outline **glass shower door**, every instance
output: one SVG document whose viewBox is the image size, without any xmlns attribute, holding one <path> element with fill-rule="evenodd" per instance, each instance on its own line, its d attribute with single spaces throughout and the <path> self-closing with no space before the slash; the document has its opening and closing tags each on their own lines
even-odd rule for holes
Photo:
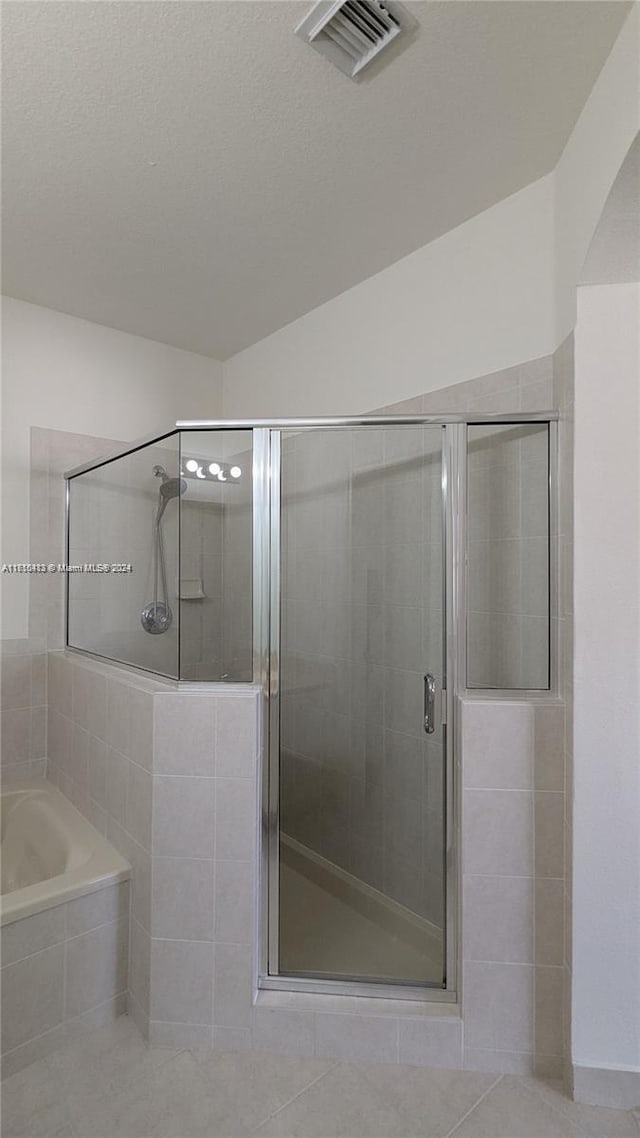
<svg viewBox="0 0 640 1138">
<path fill-rule="evenodd" d="M 445 980 L 445 733 L 441 713 L 444 661 L 443 484 L 442 477 L 443 427 L 408 424 L 280 431 L 279 655 L 278 694 L 272 705 L 271 754 L 273 831 L 271 835 L 269 973 L 300 979 L 443 987 Z"/>
</svg>

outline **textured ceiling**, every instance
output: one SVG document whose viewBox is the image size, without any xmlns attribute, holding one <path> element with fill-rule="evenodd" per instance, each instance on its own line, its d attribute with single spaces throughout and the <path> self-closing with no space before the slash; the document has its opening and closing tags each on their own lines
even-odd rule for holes
<svg viewBox="0 0 640 1138">
<path fill-rule="evenodd" d="M 631 283 L 640 281 L 640 133 L 630 149 L 609 195 L 582 271 L 581 284 Z"/>
<path fill-rule="evenodd" d="M 10 295 L 223 359 L 452 228 L 553 168 L 630 7 L 624 3 L 456 0 L 410 4 L 420 28 L 404 50 L 394 48 L 355 84 L 292 34 L 309 3 L 218 1 L 3 2 L 4 161 L 3 288 Z"/>
</svg>

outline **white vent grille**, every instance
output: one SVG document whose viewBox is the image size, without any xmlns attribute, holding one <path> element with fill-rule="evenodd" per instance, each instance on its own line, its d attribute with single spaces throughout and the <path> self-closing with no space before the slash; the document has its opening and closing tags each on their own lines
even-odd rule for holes
<svg viewBox="0 0 640 1138">
<path fill-rule="evenodd" d="M 415 21 L 399 3 L 387 0 L 383 3 L 378 0 L 320 0 L 296 29 L 295 33 L 328 58 L 345 73 L 353 78 L 364 68 L 405 29 L 415 25 Z"/>
</svg>

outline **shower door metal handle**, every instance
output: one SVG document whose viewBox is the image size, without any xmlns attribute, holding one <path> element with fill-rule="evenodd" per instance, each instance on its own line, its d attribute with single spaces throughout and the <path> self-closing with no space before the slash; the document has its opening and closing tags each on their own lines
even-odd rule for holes
<svg viewBox="0 0 640 1138">
<path fill-rule="evenodd" d="M 435 706 L 436 684 L 435 678 L 430 672 L 424 675 L 424 729 L 427 734 L 435 733 Z"/>
</svg>

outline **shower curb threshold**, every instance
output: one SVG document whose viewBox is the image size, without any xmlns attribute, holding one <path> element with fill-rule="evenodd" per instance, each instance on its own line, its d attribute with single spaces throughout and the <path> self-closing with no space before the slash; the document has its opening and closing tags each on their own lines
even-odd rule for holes
<svg viewBox="0 0 640 1138">
<path fill-rule="evenodd" d="M 328 1014 L 337 1014 L 414 1019 L 431 1018 L 463 1021 L 459 1004 L 430 1001 L 422 999 L 410 1000 L 399 1000 L 383 997 L 357 996 L 258 989 L 254 998 L 254 1007 L 266 1010 L 293 1011 L 305 1011 Z"/>
</svg>

